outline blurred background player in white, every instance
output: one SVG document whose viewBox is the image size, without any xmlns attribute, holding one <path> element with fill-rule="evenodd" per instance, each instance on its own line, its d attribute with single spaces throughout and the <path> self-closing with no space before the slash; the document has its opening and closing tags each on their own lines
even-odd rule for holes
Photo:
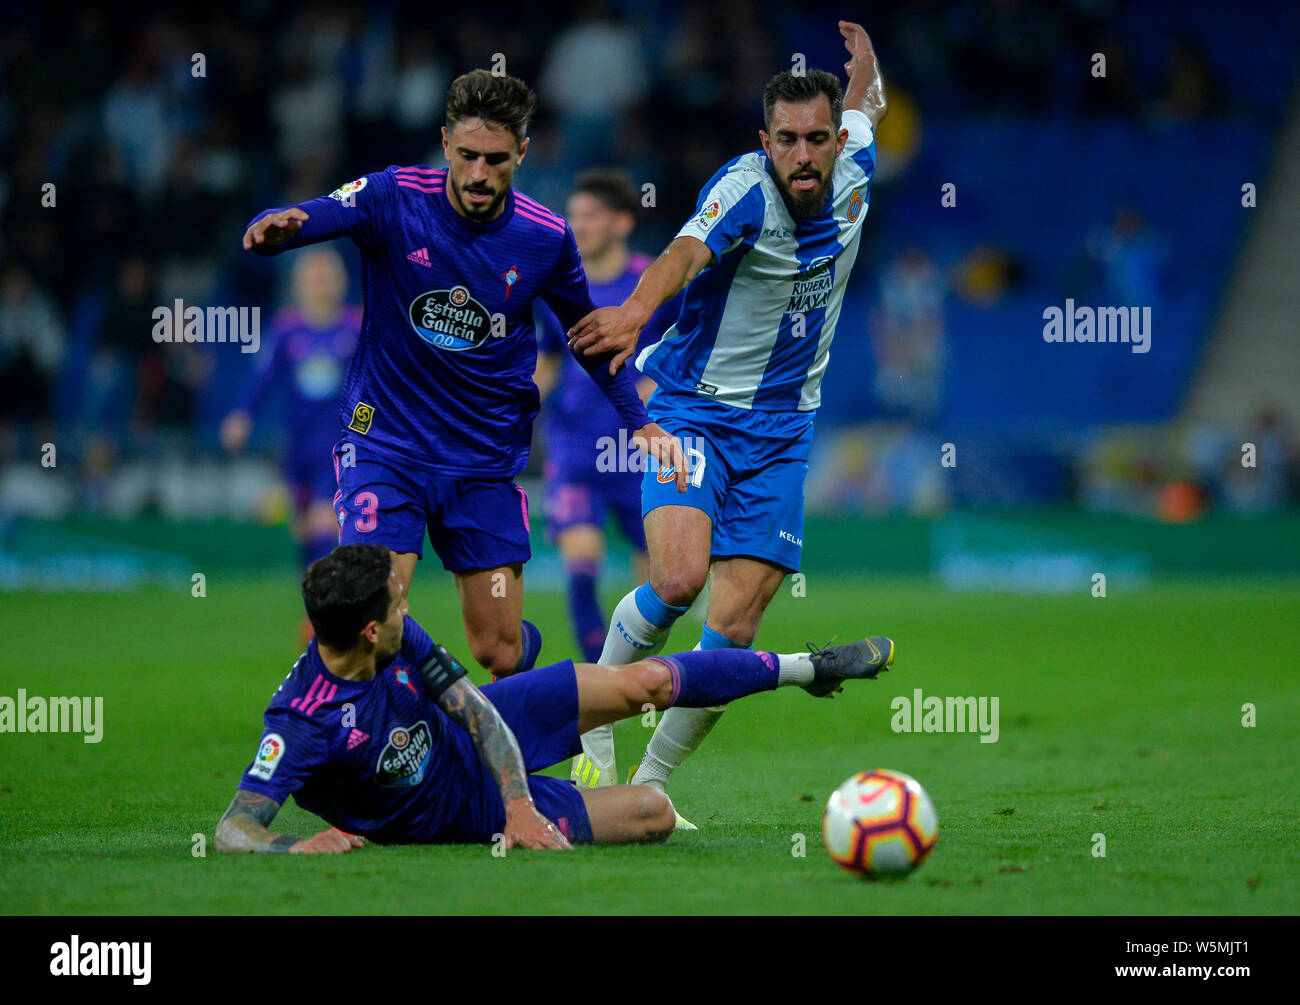
<svg viewBox="0 0 1300 1005">
<path fill-rule="evenodd" d="M 803 529 L 803 487 L 821 385 L 850 270 L 856 257 L 876 162 L 874 130 L 887 111 L 884 87 L 870 39 L 860 25 L 842 21 L 837 25 L 849 55 L 847 92 L 832 73 L 781 73 L 770 80 L 763 95 L 762 149 L 731 160 L 703 187 L 695 215 L 661 256 L 646 270 L 631 297 L 619 307 L 598 309 L 569 331 L 575 351 L 616 353 L 611 367 L 633 354 L 640 330 L 661 305 L 685 289 L 680 318 L 661 342 L 638 355 L 640 368 L 659 385 L 647 409 L 664 428 L 700 448 L 688 451 L 690 470 L 686 496 L 667 494 L 669 471 L 649 470 L 643 480 L 643 508 L 650 560 L 650 579 L 616 605 L 600 663 L 623 664 L 660 651 L 675 623 L 712 577 L 708 612 L 698 649 L 749 648 L 764 611 L 787 573 L 799 570 Z M 672 772 L 695 750 L 722 714 L 720 708 L 673 709 L 663 715 L 633 781 L 665 789 Z M 877 658 L 883 667 L 892 662 L 894 643 L 884 638 Z"/>
<path fill-rule="evenodd" d="M 620 423 L 616 412 L 566 347 L 565 331 L 548 307 L 538 302 L 536 309 L 540 348 L 535 379 L 544 402 L 543 420 L 547 457 L 544 469 L 547 534 L 560 551 L 564 563 L 569 614 L 584 661 L 597 663 L 603 647 L 608 623 L 597 596 L 598 580 L 606 549 L 605 524 L 610 515 L 633 550 L 637 580 L 647 578 L 646 541 L 641 515 L 641 474 L 645 467 L 634 448 L 620 449 Z M 600 307 L 624 302 L 653 258 L 628 247 L 640 204 L 639 194 L 625 174 L 593 168 L 577 176 L 565 210 L 578 247 L 593 302 Z M 612 724 L 584 737 L 584 745 L 598 744 L 594 759 L 584 754 L 574 761 L 573 779 L 592 786 L 617 781 L 609 771 L 601 773 L 600 764 L 613 765 Z M 642 330 L 637 344 L 643 348 L 657 341 L 676 318 L 680 297 L 663 305 Z M 654 383 L 630 365 L 643 401 L 654 391 Z"/>
<path fill-rule="evenodd" d="M 220 428 L 221 443 L 231 453 L 239 453 L 248 442 L 255 420 L 274 392 L 280 392 L 284 438 L 283 474 L 293 500 L 292 534 L 299 545 L 304 568 L 327 553 L 338 543 L 338 522 L 332 506 L 337 484 L 331 450 L 338 437 L 338 398 L 348 363 L 357 345 L 361 319 L 361 307 L 346 302 L 348 276 L 341 256 L 331 248 L 307 250 L 294 261 L 291 284 L 292 303 L 275 314 L 260 360 L 260 368 L 238 407 L 227 415 Z M 310 622 L 302 620 L 303 635 L 310 637 Z"/>
</svg>

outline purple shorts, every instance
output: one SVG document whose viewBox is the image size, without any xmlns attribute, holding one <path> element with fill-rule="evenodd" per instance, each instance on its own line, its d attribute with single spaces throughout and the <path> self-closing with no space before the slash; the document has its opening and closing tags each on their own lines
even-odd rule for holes
<svg viewBox="0 0 1300 1005">
<path fill-rule="evenodd" d="M 422 558 L 425 532 L 447 572 L 460 573 L 527 562 L 531 558 L 527 494 L 509 478 L 469 478 L 432 474 L 378 455 L 355 443 L 354 464 L 342 465 L 342 443 L 334 451 L 338 482 L 333 504 L 339 524 L 339 543 L 378 543 L 397 553 L 413 553 Z"/>
<path fill-rule="evenodd" d="M 607 516 L 612 514 L 621 534 L 638 550 L 645 551 L 647 547 L 641 508 L 641 475 L 636 472 L 598 472 L 594 470 L 579 471 L 548 459 L 544 469 L 545 489 L 544 504 L 547 523 L 547 539 L 554 542 L 560 533 L 575 526 L 590 525 L 604 529 Z"/>
<path fill-rule="evenodd" d="M 582 794 L 571 781 L 534 773 L 581 753 L 578 725 L 579 706 L 576 673 L 573 660 L 565 660 L 484 685 L 482 690 L 516 736 L 528 775 L 529 788 L 539 813 L 553 821 L 572 843 L 589 843 L 594 839 Z M 499 789 L 481 760 L 479 783 L 463 811 L 439 838 L 444 841 L 489 842 L 504 828 L 505 813 Z"/>
<path fill-rule="evenodd" d="M 283 475 L 291 491 L 295 513 L 301 515 L 315 502 L 329 503 L 337 491 L 337 479 L 331 455 L 332 445 L 327 443 L 312 449 L 292 450 L 284 460 Z"/>
</svg>

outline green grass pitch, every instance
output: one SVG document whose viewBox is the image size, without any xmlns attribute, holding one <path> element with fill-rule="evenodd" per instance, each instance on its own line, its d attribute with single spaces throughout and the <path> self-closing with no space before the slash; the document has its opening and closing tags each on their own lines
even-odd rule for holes
<svg viewBox="0 0 1300 1005">
<path fill-rule="evenodd" d="M 758 643 L 778 651 L 883 632 L 899 641 L 895 671 L 822 702 L 791 688 L 738 702 L 674 782 L 676 804 L 702 828 L 654 847 L 582 848 L 568 855 L 515 851 L 497 859 L 487 847 L 370 847 L 344 856 L 222 856 L 211 851 L 211 835 L 259 738 L 261 710 L 294 659 L 298 603 L 292 574 L 208 578 L 205 598 L 159 589 L 100 596 L 10 594 L 0 597 L 0 695 L 103 695 L 106 732 L 97 746 L 76 735 L 0 735 L 0 904 L 5 913 L 1000 913 L 1292 913 L 1297 909 L 1300 704 L 1295 661 L 1300 641 L 1300 582 L 1174 582 L 1105 598 L 951 593 L 922 579 L 808 578 L 807 597 L 777 596 Z M 820 842 L 819 817 L 828 793 L 850 773 L 877 766 L 907 771 L 923 781 L 939 810 L 942 834 L 928 862 L 901 883 L 864 883 L 833 866 Z M 975 734 L 895 734 L 889 701 L 916 688 L 931 696 L 998 696 L 1001 738 L 982 745 Z M 465 650 L 451 583 L 424 563 L 411 596 L 414 616 L 456 651 Z M 532 593 L 525 610 L 547 636 L 544 657 L 557 660 L 574 652 L 560 595 Z M 633 719 L 616 729 L 624 769 L 642 749 L 650 731 Z M 276 828 L 303 836 L 320 827 L 290 802 Z M 690 649 L 699 624 L 684 618 L 668 648 Z M 192 854 L 198 832 L 209 841 L 206 858 Z M 1256 726 L 1242 726 L 1245 703 L 1256 707 Z M 1094 857 L 1094 834 L 1105 834 L 1106 857 Z"/>
</svg>

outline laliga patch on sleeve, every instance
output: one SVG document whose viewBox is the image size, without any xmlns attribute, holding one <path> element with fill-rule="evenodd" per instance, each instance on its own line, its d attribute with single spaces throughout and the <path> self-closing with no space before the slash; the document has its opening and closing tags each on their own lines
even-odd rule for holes
<svg viewBox="0 0 1300 1005">
<path fill-rule="evenodd" d="M 286 748 L 285 740 L 278 734 L 272 733 L 266 735 L 263 739 L 254 762 L 247 774 L 265 781 L 271 779 L 282 758 Z"/>
<path fill-rule="evenodd" d="M 328 196 L 348 206 L 355 205 L 355 195 L 367 186 L 366 176 L 342 185 Z"/>
<path fill-rule="evenodd" d="M 713 200 L 701 209 L 693 222 L 699 227 L 706 230 L 710 228 L 721 215 L 721 206 L 719 201 Z"/>
</svg>

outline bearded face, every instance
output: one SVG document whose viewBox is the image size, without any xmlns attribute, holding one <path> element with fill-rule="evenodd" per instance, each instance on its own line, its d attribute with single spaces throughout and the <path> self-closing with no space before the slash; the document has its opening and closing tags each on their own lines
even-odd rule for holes
<svg viewBox="0 0 1300 1005">
<path fill-rule="evenodd" d="M 802 103 L 777 101 L 773 107 L 769 131 L 759 132 L 763 147 L 771 162 L 773 175 L 789 211 L 796 218 L 813 216 L 824 207 L 829 196 L 835 161 L 845 142 L 834 126 L 830 102 L 823 94 Z"/>
</svg>

